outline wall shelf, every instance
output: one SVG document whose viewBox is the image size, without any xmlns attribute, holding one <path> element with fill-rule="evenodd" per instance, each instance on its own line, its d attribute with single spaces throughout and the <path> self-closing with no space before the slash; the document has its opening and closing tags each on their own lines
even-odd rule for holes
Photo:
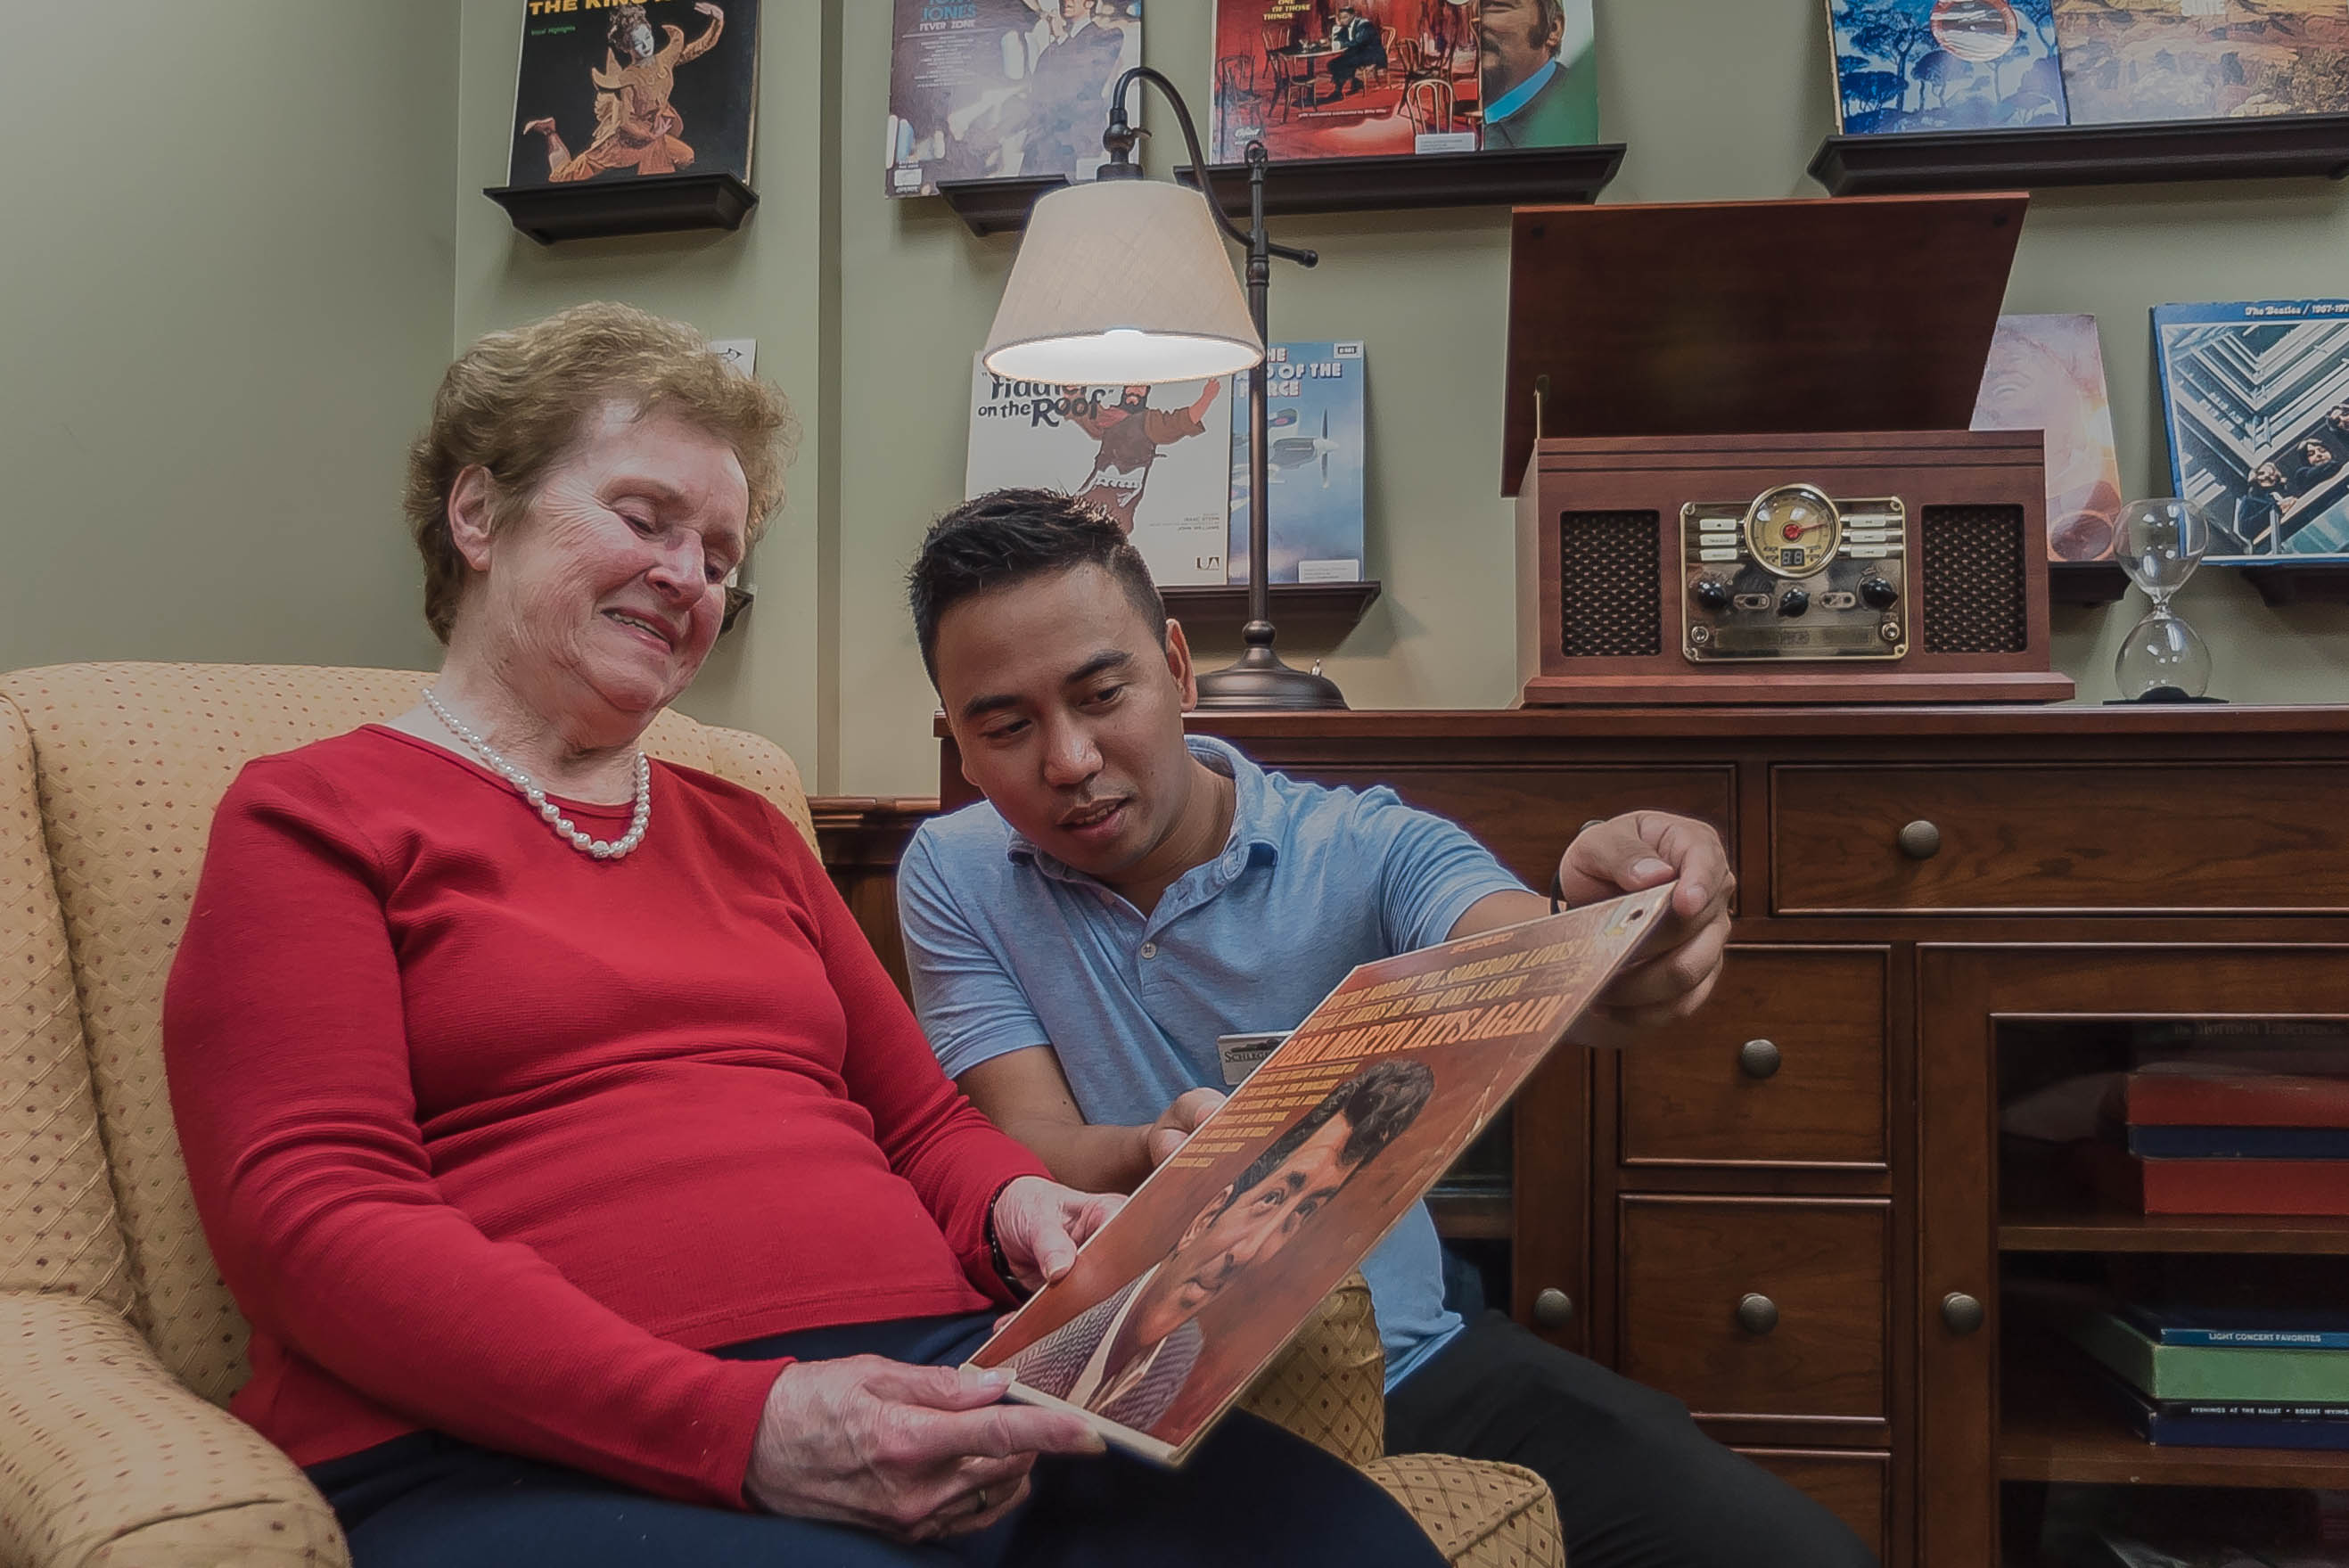
<svg viewBox="0 0 2349 1568">
<path fill-rule="evenodd" d="M 2332 561 L 2238 568 L 2270 606 L 2281 606 L 2306 603 L 2349 603 L 2349 562 Z"/>
<path fill-rule="evenodd" d="M 1337 212 L 1410 211 L 1480 206 L 1589 203 L 1615 178 L 1626 151 L 1622 143 L 1575 147 L 1272 162 L 1268 172 L 1267 212 L 1274 216 Z M 941 182 L 937 192 L 977 234 L 1019 231 L 1037 198 L 1069 183 L 1063 176 Z M 1244 165 L 1216 165 L 1209 170 L 1218 194 L 1237 221 L 1247 209 L 1247 170 Z M 1196 171 L 1185 165 L 1175 171 L 1177 180 L 1196 185 Z"/>
<path fill-rule="evenodd" d="M 730 173 L 641 177 L 484 189 L 484 194 L 505 210 L 517 231 L 546 246 L 567 240 L 708 229 L 736 231 L 758 202 L 756 191 Z"/>
<path fill-rule="evenodd" d="M 1335 646 L 1360 621 L 1382 591 L 1380 581 L 1366 581 L 1303 584 L 1277 583 L 1271 585 L 1271 613 L 1282 646 L 1292 649 L 1302 646 L 1324 650 Z M 1161 590 L 1169 615 L 1183 623 L 1191 641 L 1237 642 L 1247 619 L 1247 588 L 1243 584 L 1169 586 Z"/>
<path fill-rule="evenodd" d="M 1832 195 L 1940 192 L 2220 179 L 2341 178 L 2349 171 L 2349 113 L 2211 120 L 1827 137 L 1808 171 Z"/>
<path fill-rule="evenodd" d="M 2051 602 L 2061 605 L 2095 607 L 2116 603 L 2126 595 L 2129 585 L 2126 572 L 2113 562 L 2052 562 L 2049 572 Z"/>
</svg>

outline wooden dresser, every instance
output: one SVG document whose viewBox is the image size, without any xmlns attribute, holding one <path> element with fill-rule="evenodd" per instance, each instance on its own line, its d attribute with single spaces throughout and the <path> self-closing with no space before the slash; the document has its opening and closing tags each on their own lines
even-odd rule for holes
<svg viewBox="0 0 2349 1568">
<path fill-rule="evenodd" d="M 2056 1260 L 2077 1272 L 2213 1253 L 2282 1272 L 2349 1262 L 2349 1221 L 2174 1223 L 2082 1210 L 2061 1191 L 2002 1181 L 1996 1118 L 2002 1076 L 2030 1071 L 2034 1026 L 2254 1016 L 2349 1017 L 2349 708 L 2192 707 L 1522 711 L 1200 717 L 1194 726 L 1229 738 L 1266 765 L 1335 785 L 1382 785 L 1471 829 L 1534 886 L 1586 820 L 1647 807 L 1700 817 L 1722 831 L 1740 876 L 1733 952 L 1715 998 L 1678 1037 L 1620 1054 L 1562 1052 L 1516 1105 L 1512 1194 L 1485 1222 L 1511 1238 L 1514 1312 L 1540 1333 L 1682 1398 L 1713 1432 L 1838 1509 L 1893 1564 L 1982 1568 L 2024 1539 L 2051 1481 L 2349 1487 L 2349 1457 L 2148 1449 L 2085 1398 L 2066 1367 L 2043 1375 L 2036 1341 L 2007 1320 L 2001 1283 Z M 834 811 L 837 871 L 874 920 L 900 820 L 870 806 Z M 939 776 L 947 810 L 970 799 L 949 739 Z"/>
</svg>

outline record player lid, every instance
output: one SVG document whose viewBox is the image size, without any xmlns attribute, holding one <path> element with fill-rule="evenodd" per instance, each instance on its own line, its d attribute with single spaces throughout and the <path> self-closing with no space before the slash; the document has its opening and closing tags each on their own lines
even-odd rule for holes
<svg viewBox="0 0 2349 1568">
<path fill-rule="evenodd" d="M 1536 380 L 1548 377 L 1538 435 L 1548 437 L 1964 429 L 1971 422 L 2029 197 L 2022 192 L 1696 204 L 1519 208 L 1514 221 L 1503 492 L 1516 494 L 1537 438 Z"/>
</svg>

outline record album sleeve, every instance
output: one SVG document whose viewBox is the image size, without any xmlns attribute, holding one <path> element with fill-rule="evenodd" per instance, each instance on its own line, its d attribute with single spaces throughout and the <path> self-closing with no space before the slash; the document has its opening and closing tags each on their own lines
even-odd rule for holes
<svg viewBox="0 0 2349 1568">
<path fill-rule="evenodd" d="M 2200 505 L 2210 519 L 2213 540 L 2207 561 L 2235 565 L 2349 559 L 2349 299 L 2280 301 L 2158 305 L 2153 313 L 2156 355 L 2170 449 L 2174 493 Z"/>
<path fill-rule="evenodd" d="M 1268 582 L 1278 583 L 1361 581 L 1364 575 L 1366 466 L 1366 355 L 1360 342 L 1277 343 L 1268 346 L 1266 363 L 1268 414 Z M 1248 581 L 1252 464 L 1247 406 L 1248 376 L 1232 377 L 1233 456 L 1228 580 L 1237 584 Z"/>
<path fill-rule="evenodd" d="M 1223 583 L 1230 504 L 1230 454 L 1234 413 L 1226 378 L 1144 387 L 1073 386 L 1009 380 L 994 375 L 974 356 L 971 418 L 966 475 L 967 500 L 1003 488 L 1042 489 L 1076 496 L 1119 522 L 1161 586 Z"/>
<path fill-rule="evenodd" d="M 2349 110 L 2349 0 L 2053 0 L 2072 124 L 2095 124 L 2333 113 Z"/>
<path fill-rule="evenodd" d="M 889 0 L 894 6 L 889 109 L 885 147 L 884 190 L 893 197 L 933 194 L 940 181 L 1060 175 L 1089 180 L 1107 160 L 1102 141 L 1115 81 L 1143 60 L 1143 0 Z M 1130 104 L 1137 126 L 1143 105 Z"/>
<path fill-rule="evenodd" d="M 2116 448 L 2096 321 L 2088 315 L 2001 316 L 1997 326 L 1971 426 L 1976 430 L 2043 430 L 2044 434 L 2049 557 L 2057 562 L 2095 562 L 2112 559 L 2121 498 Z"/>
<path fill-rule="evenodd" d="M 1109 1442 L 1162 1462 L 1179 1463 L 1340 1282 L 1456 1160 L 1663 918 L 1675 883 L 1358 967 L 1082 1247 L 1074 1266 L 1022 1306 L 973 1357 L 973 1366 L 1011 1369 L 1010 1398 L 1083 1413 Z"/>
<path fill-rule="evenodd" d="M 2063 125 L 2068 118 L 2052 0 L 1827 0 L 1836 77 L 1838 128 L 1854 135 Z"/>
<path fill-rule="evenodd" d="M 680 174 L 728 173 L 750 181 L 757 93 L 760 26 L 759 0 L 660 0 L 566 10 L 543 10 L 525 1 L 515 5 L 523 32 L 508 183 L 524 187 Z"/>
</svg>

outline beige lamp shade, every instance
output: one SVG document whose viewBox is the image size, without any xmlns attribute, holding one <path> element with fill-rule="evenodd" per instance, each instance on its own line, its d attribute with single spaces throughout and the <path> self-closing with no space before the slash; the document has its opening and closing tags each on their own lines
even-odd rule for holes
<svg viewBox="0 0 2349 1568">
<path fill-rule="evenodd" d="M 1196 190 L 1164 181 L 1120 178 L 1075 185 L 1046 195 L 1036 205 L 982 356 L 988 370 L 1006 378 L 1073 385 L 1151 383 L 1207 379 L 1247 369 L 1262 361 L 1265 352 L 1213 213 Z"/>
</svg>

